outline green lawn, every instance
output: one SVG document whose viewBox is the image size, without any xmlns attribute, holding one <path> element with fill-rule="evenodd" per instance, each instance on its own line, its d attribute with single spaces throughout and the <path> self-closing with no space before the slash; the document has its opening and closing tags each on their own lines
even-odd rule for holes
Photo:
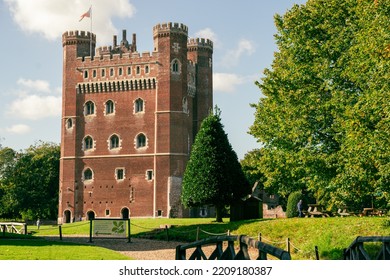
<svg viewBox="0 0 390 280">
<path fill-rule="evenodd" d="M 198 234 L 200 240 L 214 234 L 229 233 L 233 235 L 243 234 L 256 238 L 261 234 L 263 242 L 285 249 L 289 237 L 292 259 L 315 259 L 315 246 L 319 248 L 320 259 L 342 259 L 343 249 L 348 247 L 357 236 L 390 236 L 390 217 L 347 217 L 343 218 L 333 217 L 331 218 L 304 218 L 282 219 L 264 219 L 233 222 L 226 220 L 222 223 L 216 223 L 211 219 L 131 219 L 131 236 L 163 239 L 167 239 L 167 233 L 159 228 L 169 225 L 168 234 L 170 240 L 179 240 L 185 242 L 196 240 Z M 85 245 L 65 245 L 60 242 L 49 244 L 42 240 L 36 241 L 11 240 L 5 241 L 0 238 L 0 259 L 4 259 L 6 255 L 12 254 L 8 259 L 27 259 L 36 259 L 42 256 L 46 259 L 56 259 L 56 254 L 60 249 L 62 257 L 65 252 L 69 252 L 69 256 L 61 259 L 116 259 L 123 256 L 117 256 L 115 252 L 106 249 Z M 62 235 L 89 235 L 89 222 L 78 222 L 71 224 L 62 225 Z M 27 229 L 35 236 L 52 235 L 59 235 L 58 226 L 48 226 L 42 225 L 39 231 L 35 226 L 31 226 Z M 24 246 L 24 242 L 29 243 Z M 6 249 L 6 254 L 2 253 Z"/>
</svg>

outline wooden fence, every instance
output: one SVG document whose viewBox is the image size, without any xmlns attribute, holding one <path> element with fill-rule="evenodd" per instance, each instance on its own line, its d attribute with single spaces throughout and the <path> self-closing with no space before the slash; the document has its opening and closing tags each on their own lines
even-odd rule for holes
<svg viewBox="0 0 390 280">
<path fill-rule="evenodd" d="M 182 245 L 178 245 L 176 248 L 176 260 L 186 260 L 186 254 L 187 250 L 195 249 L 188 259 L 191 260 L 251 260 L 248 251 L 248 247 L 256 248 L 258 251 L 258 255 L 257 260 L 267 260 L 269 255 L 281 260 L 290 260 L 291 258 L 290 253 L 277 247 L 267 244 L 244 235 L 232 236 L 227 235 L 225 236 L 221 236 L 211 237 L 188 244 Z M 215 245 L 215 248 L 208 258 L 201 247 L 209 245 Z M 234 243 L 239 242 L 239 250 L 236 254 Z M 224 250 L 223 243 L 227 241 L 227 246 Z"/>
<path fill-rule="evenodd" d="M 0 230 L 3 234 L 3 237 L 7 231 L 9 233 L 23 234 L 27 234 L 27 225 L 26 223 L 8 222 L 0 222 Z"/>
<path fill-rule="evenodd" d="M 369 236 L 365 237 L 357 237 L 353 242 L 348 248 L 344 250 L 344 260 L 390 260 L 390 236 Z M 374 258 L 370 257 L 370 255 L 367 251 L 364 245 L 368 245 L 370 243 L 380 243 L 379 250 Z"/>
</svg>

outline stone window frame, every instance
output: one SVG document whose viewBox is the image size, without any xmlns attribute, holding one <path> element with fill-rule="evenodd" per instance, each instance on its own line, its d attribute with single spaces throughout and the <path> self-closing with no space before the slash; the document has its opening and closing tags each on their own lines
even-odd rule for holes
<svg viewBox="0 0 390 280">
<path fill-rule="evenodd" d="M 148 146 L 148 139 L 145 133 L 141 132 L 137 134 L 134 141 L 135 147 L 137 150 L 146 149 Z M 145 139 L 141 139 L 142 136 Z"/>
<path fill-rule="evenodd" d="M 145 179 L 148 181 L 153 181 L 154 179 L 154 173 L 153 169 L 147 169 L 145 173 Z"/>
<path fill-rule="evenodd" d="M 170 69 L 172 74 L 180 75 L 181 73 L 181 63 L 179 59 L 175 58 L 171 61 Z"/>
<path fill-rule="evenodd" d="M 91 167 L 87 167 L 83 170 L 82 177 L 82 182 L 87 183 L 93 182 L 94 178 L 94 172 Z M 88 176 L 88 178 L 87 179 L 86 172 L 91 172 L 89 173 L 91 174 L 87 173 L 91 176 L 90 177 Z"/>
<path fill-rule="evenodd" d="M 96 114 L 96 104 L 91 100 L 89 100 L 84 103 L 84 116 L 95 116 Z M 91 106 L 92 104 L 92 108 Z"/>
<path fill-rule="evenodd" d="M 110 136 L 107 141 L 108 143 L 108 149 L 111 150 L 116 150 L 121 149 L 121 146 L 122 142 L 121 138 L 118 134 L 114 133 L 111 135 Z M 116 137 L 118 140 L 118 144 L 117 142 L 114 146 L 113 143 L 113 137 Z"/>
<path fill-rule="evenodd" d="M 119 168 L 115 168 L 115 177 L 116 181 L 124 181 L 126 178 L 126 171 L 124 167 L 117 167 Z M 120 171 L 121 173 L 122 171 L 121 176 L 118 175 L 120 175 Z M 119 178 L 120 176 L 122 178 Z"/>
<path fill-rule="evenodd" d="M 95 149 L 95 142 L 92 136 L 90 135 L 86 135 L 83 139 L 82 146 L 82 150 L 85 151 L 90 151 Z M 87 143 L 86 141 L 88 140 L 89 142 Z"/>
<path fill-rule="evenodd" d="M 134 114 L 138 114 L 146 112 L 145 111 L 145 101 L 140 97 L 139 97 L 135 100 L 134 101 Z"/>
<path fill-rule="evenodd" d="M 112 100 L 111 99 L 107 100 L 104 104 L 104 115 L 114 115 L 116 110 L 115 102 Z M 112 105 L 109 107 L 107 106 Z M 107 109 L 110 108 L 110 110 Z"/>
<path fill-rule="evenodd" d="M 70 130 L 73 129 L 74 125 L 74 123 L 73 118 L 68 118 L 65 123 L 66 129 Z"/>
</svg>

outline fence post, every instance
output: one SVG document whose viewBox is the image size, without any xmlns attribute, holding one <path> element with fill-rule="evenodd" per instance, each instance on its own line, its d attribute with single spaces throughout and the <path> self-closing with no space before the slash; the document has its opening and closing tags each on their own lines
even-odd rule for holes
<svg viewBox="0 0 390 280">
<path fill-rule="evenodd" d="M 28 229 L 27 231 L 28 227 L 27 229 L 27 223 L 24 223 L 24 234 L 27 235 L 28 233 Z"/>
<path fill-rule="evenodd" d="M 286 243 L 287 246 L 287 251 L 290 255 L 290 240 L 288 237 L 286 242 L 287 244 Z"/>
<path fill-rule="evenodd" d="M 258 235 L 258 241 L 262 242 L 260 241 L 262 241 L 262 236 L 260 232 Z"/>
<path fill-rule="evenodd" d="M 61 241 L 62 239 L 62 225 L 59 225 L 59 235 Z"/>
<path fill-rule="evenodd" d="M 200 228 L 198 225 L 197 230 L 196 237 L 196 241 L 200 240 L 199 239 L 199 234 Z"/>
<path fill-rule="evenodd" d="M 228 230 L 227 235 L 228 236 L 230 236 L 230 230 Z"/>
<path fill-rule="evenodd" d="M 318 246 L 315 246 L 315 248 L 316 260 L 319 260 L 319 255 Z"/>
<path fill-rule="evenodd" d="M 5 237 L 6 226 L 5 225 L 1 225 L 3 229 L 3 237 Z"/>
<path fill-rule="evenodd" d="M 127 222 L 128 224 L 128 243 L 131 243 L 131 233 L 130 224 L 131 226 L 130 220 L 130 216 Z"/>
<path fill-rule="evenodd" d="M 169 235 L 168 226 L 166 225 L 165 224 L 166 236 L 167 241 L 169 241 Z"/>
</svg>

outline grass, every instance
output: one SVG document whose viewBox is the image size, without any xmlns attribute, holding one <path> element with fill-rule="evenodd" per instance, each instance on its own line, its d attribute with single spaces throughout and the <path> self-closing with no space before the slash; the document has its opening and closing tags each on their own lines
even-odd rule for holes
<svg viewBox="0 0 390 280">
<path fill-rule="evenodd" d="M 315 246 L 319 248 L 320 259 L 342 259 L 343 249 L 348 247 L 358 236 L 390 236 L 390 221 L 388 217 L 349 217 L 343 218 L 333 217 L 331 218 L 304 218 L 282 219 L 265 219 L 230 222 L 226 220 L 222 223 L 216 223 L 211 219 L 131 219 L 131 236 L 160 239 L 167 239 L 167 233 L 164 229 L 165 225 L 169 225 L 168 229 L 169 239 L 186 242 L 204 238 L 217 234 L 229 233 L 234 235 L 242 234 L 256 238 L 261 234 L 263 242 L 285 249 L 287 248 L 287 239 L 289 237 L 292 259 L 315 259 Z M 28 241 L 32 247 L 27 249 L 33 252 L 32 246 L 39 248 L 38 252 L 42 255 L 41 250 L 47 248 L 46 258 L 55 257 L 55 252 L 61 249 L 61 255 L 66 250 L 74 251 L 70 255 L 70 259 L 91 259 L 101 259 L 102 255 L 91 253 L 84 253 L 84 251 L 98 249 L 93 246 L 68 245 L 60 249 L 56 246 L 60 246 L 64 243 L 59 243 L 51 245 L 34 245 L 33 241 Z M 89 222 L 78 222 L 71 224 L 62 225 L 62 235 L 89 235 Z M 34 236 L 51 235 L 59 235 L 58 226 L 48 226 L 42 225 L 39 231 L 35 226 L 28 227 Z M 24 246 L 15 244 L 8 244 L 8 250 L 18 247 L 22 255 Z M 369 245 L 369 251 L 375 251 L 375 246 Z M 1 252 L 5 248 L 0 237 Z M 26 241 L 18 240 L 19 244 Z M 16 254 L 12 259 L 18 259 Z M 4 255 L 0 254 L 0 260 Z"/>
</svg>

